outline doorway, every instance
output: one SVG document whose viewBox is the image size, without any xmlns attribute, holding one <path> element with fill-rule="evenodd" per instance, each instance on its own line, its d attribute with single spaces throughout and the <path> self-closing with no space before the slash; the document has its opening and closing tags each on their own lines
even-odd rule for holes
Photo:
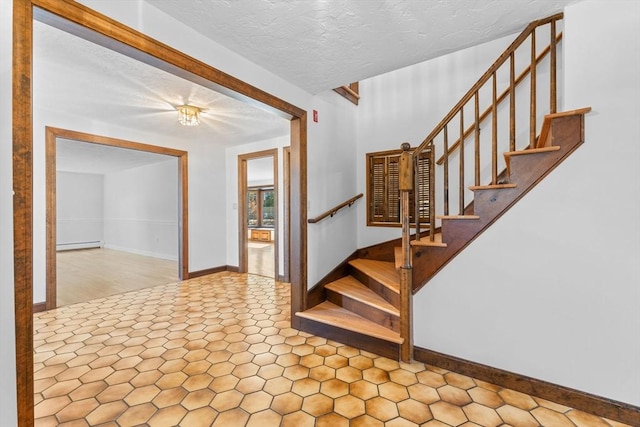
<svg viewBox="0 0 640 427">
<path fill-rule="evenodd" d="M 281 239 L 280 234 L 280 222 L 278 204 L 281 199 L 279 194 L 278 171 L 278 148 L 238 155 L 238 176 L 239 248 L 239 271 L 271 277 L 277 280 L 282 277 L 279 261 Z M 288 235 L 286 228 L 283 234 Z"/>
<path fill-rule="evenodd" d="M 16 388 L 19 426 L 33 425 L 33 318 L 33 229 L 32 222 L 34 209 L 33 190 L 33 137 L 32 64 L 33 18 L 44 20 L 119 51 L 208 87 L 216 88 L 241 100 L 253 100 L 291 120 L 291 251 L 291 313 L 302 311 L 306 306 L 307 284 L 306 250 L 307 234 L 306 226 L 307 212 L 307 112 L 300 108 L 176 50 L 76 2 L 64 1 L 46 3 L 24 0 L 13 4 L 14 39 L 13 44 L 13 159 L 14 196 L 13 207 L 14 231 L 14 304 L 15 308 Z M 291 318 L 291 327 L 298 327 L 298 319 Z"/>
<path fill-rule="evenodd" d="M 125 282 L 135 282 L 137 287 L 170 282 L 172 264 L 156 258 L 176 258 L 178 267 L 173 275 L 177 279 L 188 279 L 188 244 L 187 221 L 188 216 L 187 173 L 187 153 L 183 151 L 62 129 L 46 127 L 46 262 L 46 296 L 44 307 L 35 306 L 34 310 L 55 308 L 70 301 L 74 302 L 84 294 L 100 297 L 129 290 Z M 139 195 L 140 186 L 157 180 L 152 177 L 176 183 L 177 193 L 163 192 L 160 197 L 165 199 L 165 210 L 157 200 L 148 200 L 155 205 L 154 215 L 163 210 L 176 221 L 146 221 L 144 237 L 137 231 L 142 218 L 132 218 L 145 210 L 140 208 L 150 194 L 150 186 L 143 191 L 148 194 Z M 97 171 L 110 169 L 108 162 L 114 162 L 121 167 L 127 161 L 130 166 L 155 163 L 152 168 L 145 167 L 138 179 L 129 175 L 137 169 L 129 167 L 127 175 L 111 174 L 107 185 Z M 60 249 L 103 248 L 108 239 L 111 247 L 105 251 L 80 254 L 65 252 L 61 261 L 67 259 L 76 265 L 63 262 L 59 265 Z M 138 280 L 126 280 L 145 273 L 140 268 L 154 271 L 144 284 Z M 64 278 L 80 277 L 83 281 L 80 288 L 76 280 L 67 280 L 65 289 L 59 288 L 59 274 Z M 128 264 L 139 264 L 115 276 L 110 263 L 119 264 L 118 271 Z M 59 191 L 58 178 L 70 182 L 73 187 L 69 192 Z M 82 170 L 91 170 L 93 174 L 79 173 L 79 166 L 69 167 L 69 163 L 90 163 Z M 59 160 L 75 173 L 63 173 L 58 171 Z M 93 200 L 97 196 L 104 204 L 78 199 L 84 193 Z M 59 217 L 59 208 L 62 208 L 68 218 Z M 59 158 L 61 143 L 66 157 Z M 69 151 L 63 148 L 70 144 L 75 147 Z M 87 216 L 87 208 L 96 211 Z M 107 272 L 99 273 L 100 264 Z M 128 203 L 117 203 L 124 197 Z M 95 293 L 86 288 L 96 287 Z M 59 197 L 68 193 L 71 198 Z M 78 213 L 78 204 L 84 212 Z M 69 229 L 69 222 L 76 228 Z M 113 199 L 116 204 L 106 203 Z M 73 221 L 59 221 L 71 218 Z M 97 277 L 99 283 L 91 280 Z M 129 198 L 124 193 L 131 193 Z"/>
</svg>

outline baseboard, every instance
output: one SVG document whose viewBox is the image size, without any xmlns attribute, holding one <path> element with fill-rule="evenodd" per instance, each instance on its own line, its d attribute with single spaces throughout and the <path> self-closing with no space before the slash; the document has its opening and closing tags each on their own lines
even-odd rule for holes
<svg viewBox="0 0 640 427">
<path fill-rule="evenodd" d="M 234 272 L 238 273 L 240 272 L 240 268 L 237 266 L 231 266 L 227 265 L 226 267 L 226 271 Z"/>
<path fill-rule="evenodd" d="M 640 426 L 640 407 L 598 396 L 552 383 L 518 374 L 441 353 L 418 347 L 414 347 L 414 360 L 468 376 L 487 382 L 554 402 L 598 416 L 627 424 Z"/>
<path fill-rule="evenodd" d="M 193 278 L 201 277 L 207 275 L 225 271 L 233 271 L 230 266 L 222 266 L 214 267 L 197 271 L 189 272 L 188 274 L 190 279 Z"/>
<path fill-rule="evenodd" d="M 37 303 L 34 303 L 33 306 L 33 313 L 37 313 L 41 312 L 46 311 L 46 302 L 41 302 Z"/>
</svg>

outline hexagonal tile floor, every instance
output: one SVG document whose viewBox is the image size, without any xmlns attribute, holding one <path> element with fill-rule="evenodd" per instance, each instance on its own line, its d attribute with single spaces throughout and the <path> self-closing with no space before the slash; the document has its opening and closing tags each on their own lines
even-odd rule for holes
<svg viewBox="0 0 640 427">
<path fill-rule="evenodd" d="M 404 364 L 290 328 L 289 285 L 259 276 L 224 272 L 208 276 L 77 304 L 34 315 L 36 426 L 235 426 L 352 427 L 443 426 L 623 426 L 564 406 L 420 363 Z"/>
</svg>

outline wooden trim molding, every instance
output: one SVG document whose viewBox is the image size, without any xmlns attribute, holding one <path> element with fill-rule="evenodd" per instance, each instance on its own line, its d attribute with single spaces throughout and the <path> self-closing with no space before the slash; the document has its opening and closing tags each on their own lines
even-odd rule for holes
<svg viewBox="0 0 640 427">
<path fill-rule="evenodd" d="M 46 303 L 47 302 L 40 302 L 38 303 L 34 303 L 33 306 L 33 313 L 37 313 L 42 312 L 47 310 Z"/>
<path fill-rule="evenodd" d="M 33 211 L 33 120 L 32 107 L 33 19 L 36 11 L 38 20 L 109 48 L 131 57 L 242 101 L 258 103 L 263 107 L 291 121 L 291 313 L 299 311 L 306 304 L 307 274 L 307 228 L 307 111 L 181 52 L 73 0 L 13 0 L 13 105 L 12 129 L 14 198 L 13 203 L 14 235 L 14 286 L 17 411 L 19 427 L 30 427 L 34 425 L 33 342 L 33 275 L 32 271 L 33 233 L 32 225 Z"/>
<path fill-rule="evenodd" d="M 414 360 L 468 376 L 500 386 L 541 398 L 595 415 L 631 425 L 640 425 L 640 407 L 598 396 L 574 389 L 492 367 L 419 347 L 414 347 Z"/>
<path fill-rule="evenodd" d="M 189 273 L 189 278 L 195 278 L 205 276 L 210 274 L 214 274 L 219 272 L 228 271 L 233 271 L 229 268 L 234 268 L 226 265 L 225 266 L 221 266 L 190 272 Z"/>
</svg>

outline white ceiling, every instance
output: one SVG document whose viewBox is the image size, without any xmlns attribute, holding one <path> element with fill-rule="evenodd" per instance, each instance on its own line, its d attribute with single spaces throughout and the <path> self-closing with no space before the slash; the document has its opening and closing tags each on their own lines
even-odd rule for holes
<svg viewBox="0 0 640 427">
<path fill-rule="evenodd" d="M 148 152 L 97 144 L 59 138 L 56 142 L 56 170 L 59 171 L 94 174 L 104 174 L 172 160 L 176 157 Z"/>
<path fill-rule="evenodd" d="M 520 31 L 530 22 L 562 11 L 565 6 L 578 0 L 286 0 L 144 0 L 150 4 L 172 16 L 209 38 L 241 55 L 290 82 L 314 94 L 356 81 L 364 79 Z"/>
</svg>

